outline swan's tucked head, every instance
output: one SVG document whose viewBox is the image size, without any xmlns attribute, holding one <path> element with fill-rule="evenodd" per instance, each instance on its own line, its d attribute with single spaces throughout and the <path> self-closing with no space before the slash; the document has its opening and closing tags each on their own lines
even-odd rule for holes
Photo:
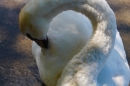
<svg viewBox="0 0 130 86">
<path fill-rule="evenodd" d="M 42 17 L 43 18 L 36 16 L 38 15 L 32 15 L 32 14 L 25 11 L 26 9 L 23 8 L 20 13 L 19 16 L 19 26 L 22 33 L 23 34 L 32 40 L 36 42 L 38 42 L 36 43 L 42 47 L 46 48 L 48 45 L 49 44 L 45 45 L 47 44 L 43 42 L 46 42 L 48 43 L 47 33 L 49 26 L 49 22 L 48 24 L 47 20 Z"/>
</svg>

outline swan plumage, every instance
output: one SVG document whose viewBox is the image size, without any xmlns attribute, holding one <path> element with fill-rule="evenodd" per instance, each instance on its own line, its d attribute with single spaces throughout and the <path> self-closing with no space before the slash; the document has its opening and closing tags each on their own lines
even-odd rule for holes
<svg viewBox="0 0 130 86">
<path fill-rule="evenodd" d="M 114 48 L 111 53 L 106 63 L 106 64 L 102 70 L 99 74 L 98 78 L 97 78 L 99 85 L 100 86 L 106 85 L 107 86 L 127 86 L 129 84 L 130 78 L 130 72 L 127 60 L 126 61 L 126 57 L 125 50 L 124 49 L 122 40 L 118 31 L 117 30 L 116 37 Z"/>
<path fill-rule="evenodd" d="M 50 25 L 50 27 L 47 35 L 50 40 L 50 48 L 47 50 L 43 48 L 42 51 L 42 55 L 40 56 L 41 49 L 34 41 L 33 44 L 32 51 L 34 55 L 34 57 L 38 59 L 38 60 L 37 64 L 40 65 L 40 63 L 43 65 L 49 65 L 43 68 L 41 71 L 44 70 L 44 75 L 40 75 L 43 77 L 47 77 L 45 78 L 49 81 L 46 83 L 50 83 L 51 85 L 56 82 L 60 75 L 64 67 L 70 59 L 82 49 L 89 40 L 91 38 L 93 31 L 91 23 L 88 18 L 87 18 L 83 15 L 79 13 L 77 13 L 73 11 L 70 10 L 68 11 L 63 12 L 54 18 Z M 39 57 L 43 57 L 42 60 Z M 38 67 L 42 67 L 43 66 L 38 66 Z M 39 70 L 42 69 L 40 68 L 39 68 Z M 77 19 L 74 18 L 77 17 Z M 84 23 L 81 22 L 85 21 L 84 22 Z M 46 82 L 46 80 L 43 81 Z M 58 44 L 60 43 L 61 45 Z M 36 57 L 38 56 L 38 58 Z M 40 60 L 41 62 L 39 62 Z M 45 68 L 47 67 L 47 69 Z M 74 15 L 76 16 L 73 16 Z M 51 72 L 52 71 L 54 72 Z"/>
<path fill-rule="evenodd" d="M 43 37 L 44 39 L 46 31 L 49 41 L 49 47 L 48 49 L 42 48 L 35 42 L 33 42 L 32 48 L 32 52 L 36 61 L 40 74 L 40 76 L 43 82 L 48 86 L 102 86 L 126 86 L 129 84 L 130 78 L 130 71 L 127 60 L 126 61 L 126 56 L 122 41 L 119 32 L 116 30 L 116 25 L 114 16 L 112 12 L 107 5 L 105 1 L 106 0 L 97 0 L 97 2 L 93 0 L 86 0 L 92 7 L 94 2 L 96 6 L 97 5 L 96 3 L 102 2 L 103 7 L 106 7 L 106 8 L 104 8 L 106 13 L 104 13 L 106 17 L 108 16 L 108 20 L 107 18 L 103 21 L 102 26 L 99 25 L 101 29 L 102 27 L 107 25 L 106 21 L 111 22 L 111 27 L 108 27 L 114 29 L 112 32 L 106 32 L 108 36 L 108 38 L 105 34 L 104 36 L 104 31 L 103 34 L 99 31 L 95 32 L 96 30 L 94 29 L 96 25 L 92 17 L 88 14 L 91 21 L 91 23 L 88 18 L 86 18 L 83 14 L 72 11 L 71 10 L 63 12 L 57 15 L 56 17 L 52 15 L 56 15 L 55 14 L 51 13 L 47 15 L 47 17 L 48 18 L 44 17 L 44 20 L 39 20 L 39 22 L 36 18 L 36 21 L 32 20 L 33 25 L 35 21 L 37 25 L 38 21 L 41 25 L 41 23 L 47 24 L 47 26 L 45 26 L 41 29 L 38 28 L 39 31 L 33 30 L 23 27 L 24 26 L 23 21 L 26 22 L 24 18 L 25 14 L 28 18 L 34 14 L 36 15 L 32 17 L 37 17 L 42 14 L 45 14 L 47 7 L 46 4 L 42 4 L 45 5 L 42 10 L 46 10 L 44 11 L 39 14 L 34 12 L 39 10 L 40 13 L 41 9 L 37 7 L 37 2 L 35 6 L 35 0 L 32 7 L 28 5 L 24 8 L 20 14 L 20 18 L 22 16 L 20 19 L 20 27 L 23 34 L 26 35 L 25 32 L 29 33 L 32 37 L 40 39 Z M 46 2 L 48 0 L 39 0 L 40 4 L 38 5 L 43 5 L 40 3 L 48 3 L 50 1 L 53 8 L 53 3 L 55 8 L 55 2 L 56 1 L 50 0 Z M 97 37 L 96 39 L 93 38 L 92 42 L 90 41 L 94 35 L 92 34 L 94 33 L 99 34 L 98 36 L 103 38 L 101 39 Z M 47 22 L 50 22 L 48 15 L 49 15 L 50 18 L 52 16 L 56 18 L 52 19 L 49 27 Z M 87 8 L 86 6 L 82 9 L 86 8 L 91 9 L 93 14 L 97 11 L 88 6 Z M 59 2 L 61 2 L 65 3 L 69 0 L 59 0 Z M 47 30 L 42 32 L 38 32 L 45 28 L 50 28 Z M 100 17 L 98 22 L 100 22 L 100 19 L 102 20 L 104 15 L 101 14 L 101 19 Z M 29 24 L 28 19 L 27 20 L 26 26 L 30 25 Z M 24 11 L 30 13 L 32 15 L 27 15 L 28 13 L 24 13 Z M 108 47 L 107 44 L 105 46 L 106 41 L 108 41 Z M 92 59 L 86 57 L 91 57 L 92 55 Z M 97 45 L 96 42 L 98 43 L 99 42 L 100 44 Z M 100 42 L 100 41 L 104 41 L 104 43 Z M 110 14 L 111 16 L 109 17 L 109 12 Z M 35 31 L 37 32 L 31 32 L 33 31 L 31 30 Z M 90 47 L 85 45 L 90 45 Z M 95 46 L 93 47 L 91 49 L 91 46 Z M 105 11 L 102 8 L 103 12 Z M 52 8 L 48 8 L 49 10 Z M 114 45 L 114 41 L 115 39 L 115 43 Z M 100 7 L 99 9 L 96 10 L 100 10 Z M 41 26 L 38 27 L 42 27 L 42 24 Z M 105 40 L 104 38 L 106 36 Z M 104 47 L 104 49 L 101 48 Z M 79 0 L 74 0 L 77 1 Z M 36 35 L 39 34 L 41 35 Z M 110 38 L 113 37 L 112 39 Z M 89 50 L 84 50 L 87 49 Z M 97 57 L 99 56 L 100 58 Z"/>
</svg>

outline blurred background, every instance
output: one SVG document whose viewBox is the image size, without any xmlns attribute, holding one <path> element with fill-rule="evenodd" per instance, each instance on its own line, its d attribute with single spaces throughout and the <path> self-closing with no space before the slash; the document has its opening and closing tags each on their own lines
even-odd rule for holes
<svg viewBox="0 0 130 86">
<path fill-rule="evenodd" d="M 27 0 L 0 0 L 0 86 L 40 86 L 41 84 L 37 67 L 31 53 L 31 41 L 22 35 L 19 30 L 18 21 L 18 15 L 20 11 L 20 9 L 29 1 Z M 109 4 L 111 8 L 112 8 L 116 15 L 117 21 L 117 26 L 123 41 L 126 52 L 127 59 L 130 66 L 130 0 L 106 0 Z"/>
</svg>

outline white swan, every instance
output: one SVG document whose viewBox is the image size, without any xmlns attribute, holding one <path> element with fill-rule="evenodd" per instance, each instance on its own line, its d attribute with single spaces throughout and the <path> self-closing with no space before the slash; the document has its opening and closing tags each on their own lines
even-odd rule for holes
<svg viewBox="0 0 130 86">
<path fill-rule="evenodd" d="M 128 66 L 122 41 L 119 34 L 117 30 L 115 15 L 108 5 L 105 0 L 32 0 L 26 4 L 24 8 L 20 11 L 19 22 L 20 28 L 22 33 L 27 36 L 31 39 L 35 41 L 32 46 L 32 51 L 38 67 L 42 81 L 48 86 L 128 86 L 130 79 L 130 70 Z M 90 20 L 90 21 L 85 17 L 86 15 Z M 69 11 L 73 9 L 75 11 Z"/>
</svg>

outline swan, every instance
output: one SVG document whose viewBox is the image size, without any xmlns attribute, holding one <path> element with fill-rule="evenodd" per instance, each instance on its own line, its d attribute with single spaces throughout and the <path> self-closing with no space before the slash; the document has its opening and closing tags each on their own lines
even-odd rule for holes
<svg viewBox="0 0 130 86">
<path fill-rule="evenodd" d="M 114 13 L 105 0 L 30 0 L 22 9 L 19 15 L 19 22 L 20 30 L 22 33 L 33 41 L 32 48 L 32 52 L 38 68 L 40 75 L 41 79 L 45 84 L 47 86 L 128 86 L 130 79 L 130 71 L 127 60 L 126 61 L 126 56 L 121 37 L 117 29 L 116 21 Z"/>
</svg>

